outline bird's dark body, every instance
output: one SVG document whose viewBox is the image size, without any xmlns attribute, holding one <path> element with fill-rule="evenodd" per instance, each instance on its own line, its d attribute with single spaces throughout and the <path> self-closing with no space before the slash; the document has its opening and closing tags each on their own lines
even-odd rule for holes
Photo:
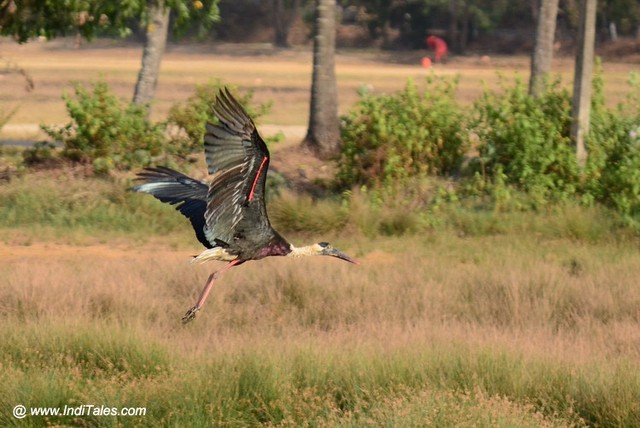
<svg viewBox="0 0 640 428">
<path fill-rule="evenodd" d="M 270 227 L 265 231 L 256 233 L 251 227 L 251 223 L 245 222 L 241 222 L 238 226 L 238 231 L 234 235 L 234 239 L 233 243 L 227 247 L 227 251 L 238 256 L 241 261 L 256 260 L 271 256 L 285 256 L 291 252 L 290 243 L 276 231 Z"/>
<path fill-rule="evenodd" d="M 247 245 L 241 244 L 236 247 L 240 247 L 240 251 L 238 251 L 238 256 L 242 261 L 263 259 L 262 258 L 270 256 L 285 256 L 291 252 L 290 244 L 281 236 L 276 232 L 274 230 L 274 235 L 267 243 L 261 242 L 259 243 L 260 247 L 256 252 L 257 245 Z"/>
</svg>

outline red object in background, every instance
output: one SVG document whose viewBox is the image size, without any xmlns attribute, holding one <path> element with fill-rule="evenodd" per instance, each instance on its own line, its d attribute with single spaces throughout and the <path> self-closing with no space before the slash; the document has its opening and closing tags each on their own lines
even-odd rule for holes
<svg viewBox="0 0 640 428">
<path fill-rule="evenodd" d="M 423 68 L 427 69 L 431 67 L 432 63 L 430 58 L 428 57 L 424 57 L 423 56 L 421 64 L 422 63 Z"/>
<path fill-rule="evenodd" d="M 429 48 L 434 49 L 435 53 L 435 62 L 441 62 L 441 60 L 446 59 L 448 52 L 448 48 L 446 42 L 441 38 L 433 35 L 426 37 L 426 43 Z"/>
</svg>

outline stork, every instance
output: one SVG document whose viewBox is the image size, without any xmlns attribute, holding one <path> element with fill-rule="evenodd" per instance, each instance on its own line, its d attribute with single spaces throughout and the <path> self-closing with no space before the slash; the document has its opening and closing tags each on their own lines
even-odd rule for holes
<svg viewBox="0 0 640 428">
<path fill-rule="evenodd" d="M 184 324 L 192 320 L 202 308 L 216 280 L 224 271 L 248 261 L 261 259 L 270 256 L 285 256 L 294 257 L 320 255 L 335 257 L 358 265 L 357 261 L 325 242 L 299 247 L 294 246 L 273 229 L 268 218 L 265 203 L 265 185 L 270 156 L 267 146 L 257 131 L 255 124 L 243 108 L 226 88 L 218 94 L 212 110 L 220 123 L 215 125 L 207 123 L 204 141 L 206 162 L 212 179 L 209 185 L 166 167 L 154 167 L 146 168 L 136 175 L 143 183 L 131 188 L 137 192 L 148 193 L 161 201 L 172 205 L 192 223 L 197 240 L 207 248 L 193 259 L 191 263 L 202 263 L 213 260 L 228 262 L 225 266 L 210 275 L 195 304 L 181 317 Z"/>
</svg>

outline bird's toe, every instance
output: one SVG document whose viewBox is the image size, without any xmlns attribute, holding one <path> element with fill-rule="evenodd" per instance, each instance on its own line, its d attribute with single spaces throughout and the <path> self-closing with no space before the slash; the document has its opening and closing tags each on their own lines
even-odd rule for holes
<svg viewBox="0 0 640 428">
<path fill-rule="evenodd" d="M 195 319 L 197 314 L 200 309 L 199 305 L 194 305 L 193 307 L 188 310 L 182 318 L 183 325 Z"/>
</svg>

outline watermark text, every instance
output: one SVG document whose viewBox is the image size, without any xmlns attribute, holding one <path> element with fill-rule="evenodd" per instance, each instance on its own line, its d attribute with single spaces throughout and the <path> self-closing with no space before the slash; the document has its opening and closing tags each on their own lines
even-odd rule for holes
<svg viewBox="0 0 640 428">
<path fill-rule="evenodd" d="M 22 419 L 28 416 L 57 416 L 61 417 L 66 416 L 73 416 L 77 417 L 88 416 L 145 416 L 147 411 L 146 407 L 111 407 L 103 405 L 85 404 L 74 406 L 66 405 L 63 407 L 29 407 L 19 404 L 13 407 L 13 416 L 18 419 Z"/>
</svg>

